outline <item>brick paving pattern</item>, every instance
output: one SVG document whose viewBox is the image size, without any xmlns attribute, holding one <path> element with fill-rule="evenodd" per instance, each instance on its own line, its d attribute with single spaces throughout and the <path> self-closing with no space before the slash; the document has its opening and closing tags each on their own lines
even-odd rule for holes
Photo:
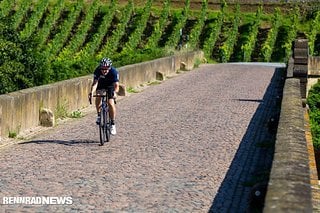
<svg viewBox="0 0 320 213">
<path fill-rule="evenodd" d="M 248 202 L 252 185 L 248 184 L 259 173 L 269 169 L 272 161 L 272 152 L 262 144 L 270 141 L 274 137 L 268 130 L 268 120 L 276 113 L 276 97 L 279 93 L 279 76 L 272 66 L 225 64 L 203 65 L 199 68 L 165 81 L 159 85 L 147 87 L 142 93 L 133 94 L 118 101 L 117 136 L 111 138 L 111 142 L 100 147 L 97 128 L 93 111 L 84 117 L 58 126 L 27 141 L 5 147 L 0 150 L 0 204 L 4 197 L 72 197 L 73 205 L 0 205 L 0 212 L 108 212 L 245 212 L 248 208 Z"/>
</svg>

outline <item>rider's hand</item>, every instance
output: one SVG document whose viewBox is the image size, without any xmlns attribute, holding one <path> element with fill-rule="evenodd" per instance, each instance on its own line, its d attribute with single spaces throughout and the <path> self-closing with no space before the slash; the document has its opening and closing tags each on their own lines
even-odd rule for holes
<svg viewBox="0 0 320 213">
<path fill-rule="evenodd" d="M 115 90 L 113 93 L 113 98 L 116 99 L 117 98 L 117 94 Z"/>
<path fill-rule="evenodd" d="M 91 105 L 92 101 L 92 93 L 89 93 L 88 96 L 89 102 Z"/>
</svg>

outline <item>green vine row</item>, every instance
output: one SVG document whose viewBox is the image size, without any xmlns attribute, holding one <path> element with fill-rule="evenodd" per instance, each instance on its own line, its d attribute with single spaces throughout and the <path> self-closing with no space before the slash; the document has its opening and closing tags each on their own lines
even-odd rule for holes
<svg viewBox="0 0 320 213">
<path fill-rule="evenodd" d="M 12 24 L 14 29 L 17 30 L 18 30 L 18 28 L 22 22 L 26 14 L 32 3 L 32 1 L 28 0 L 20 0 L 22 1 L 18 1 L 18 8 L 14 15 L 13 14 L 13 19 Z"/>
<path fill-rule="evenodd" d="M 58 0 L 53 8 L 50 9 L 52 9 L 49 16 L 47 17 L 43 26 L 36 34 L 38 42 L 39 42 L 38 47 L 41 48 L 42 48 L 46 41 L 50 33 L 52 28 L 56 25 L 56 23 L 60 16 L 62 12 L 65 5 L 65 0 Z"/>
<path fill-rule="evenodd" d="M 179 15 L 177 23 L 174 27 L 174 28 L 171 35 L 165 45 L 167 49 L 168 48 L 175 48 L 177 45 L 180 38 L 180 35 L 181 31 L 184 27 L 188 17 L 188 15 L 190 8 L 190 0 L 186 0 L 184 9 L 183 10 L 181 14 Z"/>
<path fill-rule="evenodd" d="M 285 43 L 282 46 L 282 47 L 285 51 L 285 56 L 284 61 L 287 62 L 292 54 L 292 46 L 295 39 L 297 35 L 298 28 L 300 16 L 298 7 L 297 6 L 294 10 L 294 12 L 291 16 L 291 24 L 288 31 Z"/>
<path fill-rule="evenodd" d="M 207 12 L 208 4 L 208 0 L 203 0 L 202 3 L 201 12 L 200 17 L 199 17 L 195 26 L 191 31 L 190 34 L 189 43 L 188 41 L 189 46 L 191 49 L 195 49 L 198 48 L 199 40 L 199 38 L 200 36 L 205 23 Z"/>
<path fill-rule="evenodd" d="M 0 18 L 3 18 L 8 16 L 11 11 L 13 7 L 15 2 L 11 0 L 2 0 L 0 3 Z"/>
<path fill-rule="evenodd" d="M 141 40 L 141 38 L 142 34 L 146 27 L 148 19 L 149 19 L 150 12 L 153 1 L 154 0 L 148 0 L 145 7 L 144 7 L 142 15 L 139 20 L 137 24 L 136 23 L 136 28 L 132 34 L 130 35 L 129 40 L 125 45 L 125 46 L 122 50 L 122 52 L 131 52 L 135 50 Z"/>
<path fill-rule="evenodd" d="M 219 53 L 220 61 L 224 63 L 229 61 L 230 58 L 232 54 L 237 40 L 238 30 L 240 23 L 241 20 L 240 15 L 240 8 L 239 3 L 236 7 L 236 11 L 234 19 L 231 30 L 228 33 L 227 31 L 228 35 L 226 40 L 221 47 L 220 46 Z"/>
<path fill-rule="evenodd" d="M 97 55 L 97 56 L 99 59 L 106 56 L 107 55 L 113 55 L 116 51 L 118 47 L 120 40 L 125 33 L 125 31 L 127 24 L 129 21 L 134 8 L 133 5 L 133 1 L 131 0 L 129 0 L 128 4 L 125 7 L 122 12 L 121 17 L 121 21 L 117 26 L 116 30 L 114 30 L 112 35 L 111 38 L 108 39 L 106 44 L 104 45 L 102 49 Z"/>
<path fill-rule="evenodd" d="M 262 12 L 262 7 L 259 7 L 256 13 L 255 19 L 254 22 L 250 28 L 248 37 L 247 38 L 245 42 L 241 47 L 241 49 L 243 52 L 243 61 L 246 62 L 250 62 L 252 53 L 254 50 L 257 39 L 257 37 L 259 30 L 261 20 Z"/>
<path fill-rule="evenodd" d="M 86 15 L 84 20 L 82 21 L 78 27 L 76 34 L 72 38 L 68 45 L 61 51 L 58 57 L 58 60 L 65 60 L 73 57 L 73 55 L 77 52 L 84 42 L 87 36 L 88 32 L 91 27 L 92 23 L 100 5 L 98 0 L 94 0 L 91 4 Z"/>
<path fill-rule="evenodd" d="M 266 40 L 262 47 L 261 52 L 262 58 L 263 56 L 263 61 L 268 62 L 270 62 L 274 47 L 277 37 L 279 29 L 282 23 L 281 20 L 281 15 L 279 7 L 278 9 L 277 7 L 272 21 L 272 27 L 268 33 L 267 39 Z"/>
<path fill-rule="evenodd" d="M 307 33 L 308 43 L 309 47 L 309 51 L 310 55 L 315 55 L 315 43 L 317 35 L 320 31 L 320 11 L 318 11 L 316 12 L 316 16 L 313 21 L 312 19 L 311 31 Z M 320 52 L 320 50 L 317 51 Z"/>
<path fill-rule="evenodd" d="M 161 13 L 160 17 L 158 21 L 154 26 L 153 32 L 151 35 L 148 39 L 148 41 L 145 47 L 146 48 L 152 49 L 157 47 L 158 45 L 158 43 L 163 33 L 163 30 L 166 24 L 167 24 L 167 20 L 169 15 L 170 5 L 170 0 L 165 0 L 163 3 L 163 9 Z"/>
<path fill-rule="evenodd" d="M 58 53 L 63 47 L 63 46 L 67 40 L 70 33 L 74 24 L 76 21 L 84 5 L 84 0 L 79 0 L 81 1 L 77 1 L 76 5 L 72 6 L 69 16 L 66 18 L 62 25 L 59 33 L 55 35 L 55 36 L 52 41 L 48 43 L 44 52 L 44 53 L 47 57 L 48 61 L 52 61 Z"/>
<path fill-rule="evenodd" d="M 47 8 L 48 4 L 49 4 L 49 0 L 41 0 L 43 1 L 38 1 L 34 11 L 33 11 L 32 15 L 28 21 L 25 25 L 24 29 L 20 32 L 20 36 L 22 39 L 26 39 L 30 37 L 36 29 L 39 24 L 43 14 Z"/>
<path fill-rule="evenodd" d="M 224 17 L 225 16 L 224 11 L 222 8 L 219 13 L 216 21 L 211 31 L 209 36 L 205 41 L 203 47 L 204 54 L 207 59 L 210 59 L 216 42 L 220 34 L 223 23 Z"/>
<path fill-rule="evenodd" d="M 82 58 L 82 56 L 86 58 L 91 56 L 94 55 L 100 46 L 106 33 L 110 26 L 114 15 L 116 10 L 117 4 L 117 0 L 111 0 L 111 2 L 109 6 L 108 5 L 108 10 L 106 14 L 105 14 L 101 23 L 96 34 L 93 35 L 93 39 L 85 45 L 84 49 L 78 53 L 76 55 L 77 58 Z"/>
</svg>

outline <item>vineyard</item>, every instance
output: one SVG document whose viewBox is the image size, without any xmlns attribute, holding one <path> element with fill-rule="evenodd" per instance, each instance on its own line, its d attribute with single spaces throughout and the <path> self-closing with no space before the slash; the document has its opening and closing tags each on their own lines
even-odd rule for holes
<svg viewBox="0 0 320 213">
<path fill-rule="evenodd" d="M 143 1 L 112 1 L 84 0 L 75 1 L 69 0 L 44 0 L 40 1 L 20 0 L 0 0 L 0 94 L 72 78 L 92 73 L 101 57 L 111 57 L 117 67 L 175 54 L 185 51 L 203 50 L 208 61 L 215 62 L 247 61 L 268 62 L 272 61 L 285 62 L 290 58 L 293 40 L 298 37 L 309 38 L 310 54 L 315 55 L 320 55 L 320 13 L 316 9 L 304 11 L 298 4 L 281 4 L 270 12 L 270 4 L 267 11 L 263 5 L 255 5 L 254 11 L 244 10 L 242 5 L 229 5 L 223 1 L 215 9 L 207 0 L 199 1 L 172 1 L 168 0 L 160 1 L 147 0 Z"/>
</svg>

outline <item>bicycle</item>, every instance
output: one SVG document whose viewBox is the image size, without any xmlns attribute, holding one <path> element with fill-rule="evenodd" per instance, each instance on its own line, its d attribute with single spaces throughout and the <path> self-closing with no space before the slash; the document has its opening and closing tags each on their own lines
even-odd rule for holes
<svg viewBox="0 0 320 213">
<path fill-rule="evenodd" d="M 109 142 L 111 133 L 110 131 L 111 125 L 109 114 L 109 107 L 107 102 L 108 98 L 108 95 L 107 90 L 102 90 L 104 95 L 94 95 L 91 97 L 100 97 L 102 98 L 101 103 L 101 119 L 99 125 L 100 143 L 101 147 L 105 142 Z M 89 99 L 91 105 L 91 98 L 90 100 Z"/>
</svg>

